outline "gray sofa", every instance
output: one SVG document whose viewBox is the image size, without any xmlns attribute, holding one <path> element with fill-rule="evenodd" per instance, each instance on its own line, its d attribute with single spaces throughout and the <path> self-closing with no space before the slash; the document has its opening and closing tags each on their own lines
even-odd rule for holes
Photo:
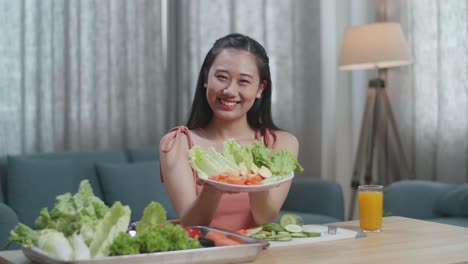
<svg viewBox="0 0 468 264">
<path fill-rule="evenodd" d="M 468 227 L 468 184 L 464 184 L 458 185 L 432 181 L 418 180 L 404 180 L 388 185 L 384 190 L 384 211 L 390 213 L 395 216 L 401 216 L 431 221 L 465 227 Z"/>
<path fill-rule="evenodd" d="M 106 204 L 111 205 L 116 201 L 120 201 L 124 204 L 128 204 L 132 210 L 132 220 L 138 220 L 144 207 L 152 200 L 162 203 L 168 212 L 168 219 L 175 219 L 176 215 L 173 209 L 164 187 L 160 182 L 158 154 L 157 146 L 138 149 L 107 151 L 81 152 L 47 153 L 32 155 L 0 157 L 0 245 L 4 245 L 9 235 L 9 232 L 19 221 L 34 228 L 34 222 L 42 207 L 53 208 L 56 196 L 68 192 L 75 193 L 81 180 L 88 178 L 96 195 L 102 199 Z M 291 191 L 284 205 L 282 212 L 291 212 L 301 215 L 306 223 L 318 224 L 343 220 L 343 199 L 340 186 L 333 182 L 301 176 L 294 180 Z"/>
</svg>

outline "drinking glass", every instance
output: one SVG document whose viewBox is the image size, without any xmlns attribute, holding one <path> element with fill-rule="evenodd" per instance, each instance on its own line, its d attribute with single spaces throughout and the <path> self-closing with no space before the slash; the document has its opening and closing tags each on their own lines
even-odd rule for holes
<svg viewBox="0 0 468 264">
<path fill-rule="evenodd" d="M 383 209 L 383 186 L 379 185 L 362 185 L 358 187 L 359 205 L 360 226 L 363 231 L 368 232 L 380 232 L 382 227 Z"/>
</svg>

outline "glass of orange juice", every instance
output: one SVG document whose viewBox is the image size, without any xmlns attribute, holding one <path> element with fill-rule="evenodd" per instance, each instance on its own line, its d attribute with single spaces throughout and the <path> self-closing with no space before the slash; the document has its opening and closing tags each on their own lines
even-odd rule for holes
<svg viewBox="0 0 468 264">
<path fill-rule="evenodd" d="M 363 231 L 370 232 L 380 232 L 382 227 L 383 207 L 383 186 L 379 185 L 361 185 L 358 187 L 359 205 L 360 226 Z"/>
</svg>

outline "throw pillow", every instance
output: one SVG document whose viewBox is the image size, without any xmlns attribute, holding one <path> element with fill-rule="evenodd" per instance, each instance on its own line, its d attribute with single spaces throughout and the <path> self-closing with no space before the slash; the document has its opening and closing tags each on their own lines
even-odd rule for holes
<svg viewBox="0 0 468 264">
<path fill-rule="evenodd" d="M 97 163 L 97 169 L 106 202 L 110 207 L 114 202 L 119 201 L 125 205 L 129 205 L 132 211 L 132 221 L 137 221 L 141 218 L 144 208 L 152 201 L 156 201 L 162 204 L 166 210 L 168 219 L 175 219 L 176 215 L 164 186 L 160 181 L 159 170 L 159 161 L 152 161 L 150 162 L 126 163 L 125 164 Z"/>
<path fill-rule="evenodd" d="M 14 157 L 9 156 L 8 161 L 7 188 L 7 201 L 10 206 L 17 214 L 20 222 L 34 228 L 34 221 L 39 215 L 40 209 L 47 206 L 50 211 L 54 206 L 56 196 L 69 192 L 74 194 L 78 189 L 80 175 L 71 160 L 45 160 Z"/>
<path fill-rule="evenodd" d="M 128 150 L 129 159 L 133 162 L 139 162 L 154 161 L 159 160 L 159 150 L 158 146 L 153 146 L 149 147 L 143 147 L 138 149 L 134 149 Z"/>
<path fill-rule="evenodd" d="M 435 206 L 435 211 L 441 215 L 452 216 L 461 216 L 468 217 L 468 184 L 462 184 L 449 191 L 443 195 L 436 201 Z"/>
</svg>

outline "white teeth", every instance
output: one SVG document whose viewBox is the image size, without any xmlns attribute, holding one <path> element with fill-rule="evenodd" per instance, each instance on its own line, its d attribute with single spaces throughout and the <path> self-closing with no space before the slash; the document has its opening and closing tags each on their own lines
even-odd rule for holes
<svg viewBox="0 0 468 264">
<path fill-rule="evenodd" d="M 220 99 L 220 102 L 225 105 L 229 106 L 233 106 L 237 104 L 237 102 L 231 102 Z"/>
</svg>

